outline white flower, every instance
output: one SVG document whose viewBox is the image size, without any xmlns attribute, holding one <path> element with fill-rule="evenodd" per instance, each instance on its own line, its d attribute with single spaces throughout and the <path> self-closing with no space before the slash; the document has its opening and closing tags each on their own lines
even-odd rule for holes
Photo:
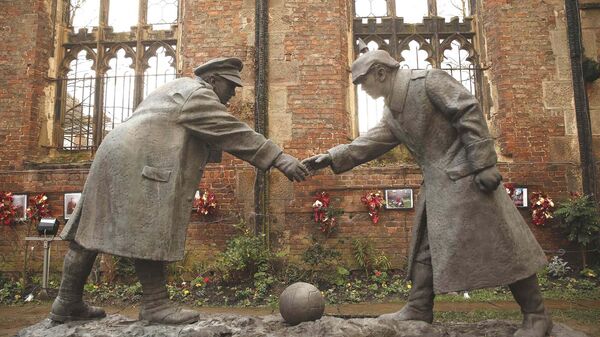
<svg viewBox="0 0 600 337">
<path fill-rule="evenodd" d="M 468 292 L 464 292 L 463 297 L 466 299 L 470 299 L 470 296 Z"/>
<path fill-rule="evenodd" d="M 26 302 L 30 302 L 34 299 L 34 295 L 31 293 L 23 300 Z"/>
</svg>

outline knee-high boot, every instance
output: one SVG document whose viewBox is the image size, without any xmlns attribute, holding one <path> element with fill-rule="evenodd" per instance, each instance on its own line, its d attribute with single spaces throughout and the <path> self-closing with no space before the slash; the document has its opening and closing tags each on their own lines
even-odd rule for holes
<svg viewBox="0 0 600 337">
<path fill-rule="evenodd" d="M 434 303 L 433 278 L 432 266 L 421 262 L 416 262 L 413 267 L 412 284 L 412 288 L 410 293 L 408 302 L 400 311 L 393 313 L 381 315 L 378 319 L 387 320 L 414 320 L 423 321 L 429 323 L 433 323 L 433 307 Z"/>
<path fill-rule="evenodd" d="M 550 334 L 553 325 L 550 317 L 545 309 L 542 296 L 540 291 L 536 274 L 518 281 L 509 285 L 509 287 L 516 301 L 519 305 L 523 314 L 523 322 L 521 328 L 518 329 L 514 335 L 516 337 L 543 337 Z"/>
<path fill-rule="evenodd" d="M 142 287 L 142 302 L 139 315 L 139 319 L 162 324 L 186 324 L 198 321 L 200 313 L 172 304 L 169 299 L 166 287 L 166 273 L 165 262 L 135 259 L 135 270 Z"/>
<path fill-rule="evenodd" d="M 83 302 L 82 298 L 84 286 L 93 266 L 97 253 L 92 251 L 87 250 L 73 242 L 64 259 L 63 271 L 61 283 L 58 295 L 54 302 L 49 316 L 51 320 L 59 322 L 65 322 L 75 320 L 84 320 L 101 318 L 106 316 L 105 311 L 101 308 L 90 306 Z"/>
</svg>

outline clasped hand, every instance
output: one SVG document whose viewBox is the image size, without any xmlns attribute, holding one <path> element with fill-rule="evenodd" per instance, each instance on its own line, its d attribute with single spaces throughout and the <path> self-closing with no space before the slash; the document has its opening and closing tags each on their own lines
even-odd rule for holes
<svg viewBox="0 0 600 337">
<path fill-rule="evenodd" d="M 497 166 L 492 166 L 483 170 L 479 172 L 475 175 L 475 182 L 482 191 L 488 193 L 496 190 L 502 179 L 501 175 L 496 167 Z"/>
<path fill-rule="evenodd" d="M 279 170 L 291 181 L 295 181 L 297 182 L 304 181 L 310 173 L 309 171 L 299 160 L 292 156 L 284 153 L 281 153 L 275 160 L 273 166 Z"/>
<path fill-rule="evenodd" d="M 331 157 L 328 153 L 324 153 L 307 158 L 302 161 L 302 163 L 309 171 L 312 174 L 319 170 L 327 167 L 331 165 L 332 161 Z"/>
</svg>

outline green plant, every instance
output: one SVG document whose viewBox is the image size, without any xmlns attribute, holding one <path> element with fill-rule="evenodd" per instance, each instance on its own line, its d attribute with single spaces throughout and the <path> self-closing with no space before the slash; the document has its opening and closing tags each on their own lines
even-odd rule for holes
<svg viewBox="0 0 600 337">
<path fill-rule="evenodd" d="M 365 271 L 365 274 L 368 278 L 370 269 L 376 269 L 384 271 L 391 269 L 391 263 L 386 255 L 382 252 L 376 252 L 374 248 L 371 240 L 367 239 L 354 239 L 353 242 L 353 256 L 355 261 L 359 267 Z"/>
<path fill-rule="evenodd" d="M 235 226 L 240 233 L 227 242 L 227 246 L 225 251 L 218 254 L 212 267 L 217 270 L 225 281 L 238 281 L 252 277 L 258 272 L 265 272 L 269 269 L 272 256 L 265 242 L 264 235 L 255 235 L 246 227 L 243 222 Z"/>
<path fill-rule="evenodd" d="M 365 271 L 365 275 L 368 276 L 370 267 L 372 266 L 372 260 L 374 249 L 371 241 L 367 239 L 354 239 L 353 242 L 353 256 L 358 266 Z"/>
<path fill-rule="evenodd" d="M 554 256 L 546 267 L 549 275 L 555 278 L 562 278 L 566 276 L 568 276 L 567 275 L 571 269 L 568 265 L 568 263 L 557 256 Z"/>
<path fill-rule="evenodd" d="M 600 233 L 600 215 L 593 199 L 589 196 L 584 195 L 572 194 L 572 196 L 568 201 L 562 202 L 554 213 L 555 216 L 560 219 L 557 226 L 564 231 L 568 240 L 579 245 L 581 249 L 582 260 L 584 269 L 587 265 L 586 251 L 588 247 L 596 242 Z"/>
<path fill-rule="evenodd" d="M 596 272 L 593 269 L 589 268 L 583 268 L 585 269 L 581 270 L 580 275 L 584 277 L 591 278 L 597 278 L 598 276 Z"/>
<path fill-rule="evenodd" d="M 379 255 L 375 256 L 373 263 L 374 267 L 382 271 L 386 271 L 390 269 L 391 269 L 391 262 L 387 256 L 382 252 L 379 252 Z"/>
<path fill-rule="evenodd" d="M 312 267 L 318 266 L 330 261 L 336 259 L 342 255 L 338 250 L 328 248 L 318 242 L 314 241 L 312 246 L 305 250 L 302 256 L 303 261 Z"/>
</svg>

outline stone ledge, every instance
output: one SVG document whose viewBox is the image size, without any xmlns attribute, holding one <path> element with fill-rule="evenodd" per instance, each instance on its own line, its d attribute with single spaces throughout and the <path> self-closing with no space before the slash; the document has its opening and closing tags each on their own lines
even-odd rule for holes
<svg viewBox="0 0 600 337">
<path fill-rule="evenodd" d="M 152 337 L 242 337 L 256 337 L 260 336 L 279 337 L 299 337 L 303 336 L 320 337 L 413 337 L 421 336 L 434 337 L 477 337 L 482 336 L 511 337 L 518 327 L 518 323 L 498 320 L 490 320 L 474 323 L 429 324 L 416 321 L 402 321 L 386 322 L 373 318 L 344 319 L 330 316 L 326 316 L 317 321 L 302 323 L 296 326 L 288 326 L 279 315 L 259 317 L 232 315 L 204 315 L 201 321 L 189 325 L 179 326 L 154 325 L 144 321 L 138 321 L 116 314 L 97 321 L 83 321 L 64 324 L 53 323 L 48 319 L 20 331 L 16 337 Z M 576 331 L 564 325 L 556 323 L 552 332 L 552 337 L 588 337 L 584 334 Z"/>
</svg>

